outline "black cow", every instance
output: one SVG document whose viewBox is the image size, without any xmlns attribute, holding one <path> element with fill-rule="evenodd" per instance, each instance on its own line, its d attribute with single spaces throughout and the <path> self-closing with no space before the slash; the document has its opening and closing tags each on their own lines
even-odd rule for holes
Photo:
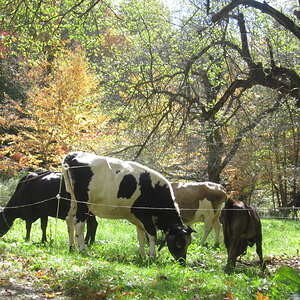
<svg viewBox="0 0 300 300">
<path fill-rule="evenodd" d="M 126 219 L 137 226 L 137 231 L 140 253 L 145 256 L 144 244 L 146 232 L 150 243 L 150 257 L 155 257 L 155 245 L 157 229 L 165 231 L 169 249 L 174 258 L 182 262 L 186 259 L 187 248 L 191 241 L 192 228 L 183 225 L 170 183 L 159 173 L 138 163 L 111 158 L 83 152 L 72 152 L 67 155 L 63 161 L 62 173 L 65 178 L 66 188 L 71 195 L 72 200 L 71 209 L 67 221 L 69 225 L 70 241 L 70 247 L 74 247 L 74 224 L 78 241 L 79 250 L 83 251 L 85 247 L 83 239 L 83 229 L 87 211 L 91 211 L 95 215 L 102 218 L 119 219 Z"/>
<path fill-rule="evenodd" d="M 31 173 L 23 177 L 19 182 L 13 195 L 5 207 L 0 213 L 0 236 L 3 236 L 11 227 L 16 218 L 20 218 L 26 221 L 26 240 L 30 239 L 30 234 L 32 223 L 41 218 L 42 239 L 42 243 L 46 242 L 46 231 L 48 220 L 48 216 L 55 217 L 65 220 L 70 209 L 70 196 L 66 191 L 64 182 L 63 180 L 60 187 L 61 173 L 45 171 L 46 172 L 41 172 Z M 94 243 L 96 231 L 98 225 L 95 216 L 88 216 L 87 228 L 86 243 Z M 61 197 L 59 205 L 59 210 L 57 211 L 58 198 L 56 197 L 58 194 L 61 188 Z"/>
<path fill-rule="evenodd" d="M 265 268 L 265 264 L 263 260 L 262 249 L 262 241 L 261 224 L 259 216 L 255 208 L 252 207 L 243 202 L 229 199 L 226 202 L 224 207 L 221 212 L 220 220 L 223 226 L 224 243 L 227 249 L 228 258 L 225 270 L 228 271 L 236 265 L 236 259 L 241 255 L 245 254 L 247 247 L 252 246 L 256 243 L 256 251 L 260 259 L 260 263 L 263 269 Z"/>
</svg>

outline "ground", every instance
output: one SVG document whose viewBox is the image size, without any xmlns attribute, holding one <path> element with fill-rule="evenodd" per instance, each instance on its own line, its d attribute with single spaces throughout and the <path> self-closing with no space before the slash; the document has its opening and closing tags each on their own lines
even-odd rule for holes
<svg viewBox="0 0 300 300">
<path fill-rule="evenodd" d="M 40 270 L 34 266 L 31 262 L 21 257 L 14 257 L 2 255 L 0 261 L 0 299 L 5 300 L 9 300 L 16 299 L 25 300 L 33 299 L 37 300 L 42 299 L 52 299 L 67 300 L 72 298 L 67 296 L 66 296 L 62 287 L 56 284 L 54 286 L 55 280 L 55 270 L 48 269 L 46 270 Z M 270 272 L 273 272 L 281 266 L 289 266 L 300 272 L 300 256 L 296 257 L 288 258 L 280 258 L 272 257 L 266 259 L 267 267 Z M 243 261 L 243 264 L 249 265 L 254 263 Z"/>
<path fill-rule="evenodd" d="M 30 262 L 25 260 L 21 257 L 14 257 L 2 255 L 0 261 L 0 300 L 12 300 L 19 299 L 17 300 L 42 299 L 71 299 L 71 298 L 64 296 L 62 291 L 56 287 L 55 291 L 51 286 L 51 278 L 47 270 L 47 274 L 40 270 L 35 269 Z M 55 274 L 51 275 L 55 277 Z M 50 279 L 47 281 L 47 277 Z"/>
</svg>

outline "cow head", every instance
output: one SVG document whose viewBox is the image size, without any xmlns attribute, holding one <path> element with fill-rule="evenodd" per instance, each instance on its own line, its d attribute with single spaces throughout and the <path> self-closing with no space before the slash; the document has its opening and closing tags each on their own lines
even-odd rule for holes
<svg viewBox="0 0 300 300">
<path fill-rule="evenodd" d="M 194 231 L 190 226 L 180 226 L 169 230 L 166 234 L 166 239 L 168 247 L 170 252 L 176 260 L 177 260 L 182 264 L 185 262 L 186 258 L 187 249 L 191 242 L 191 233 L 196 231 Z"/>
<path fill-rule="evenodd" d="M 7 232 L 10 228 L 12 224 L 9 224 L 6 218 L 5 214 L 5 210 L 3 208 L 0 212 L 0 237 L 6 234 Z"/>
</svg>

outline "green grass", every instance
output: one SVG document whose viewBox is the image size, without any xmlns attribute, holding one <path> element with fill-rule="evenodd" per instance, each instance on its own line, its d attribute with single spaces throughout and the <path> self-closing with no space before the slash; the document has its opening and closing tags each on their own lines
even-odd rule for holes
<svg viewBox="0 0 300 300">
<path fill-rule="evenodd" d="M 254 248 L 250 248 L 243 260 L 251 263 L 250 267 L 240 263 L 232 274 L 225 274 L 223 268 L 226 263 L 226 252 L 223 244 L 219 250 L 208 247 L 199 246 L 199 241 L 203 232 L 201 223 L 194 226 L 197 231 L 189 248 L 188 253 L 187 263 L 184 267 L 174 262 L 167 248 L 162 249 L 155 260 L 139 258 L 135 227 L 124 220 L 110 220 L 98 219 L 99 223 L 95 244 L 87 249 L 86 253 L 82 254 L 75 252 L 69 254 L 67 231 L 65 222 L 51 218 L 48 228 L 48 238 L 49 242 L 45 245 L 40 244 L 41 237 L 40 222 L 36 222 L 33 227 L 31 241 L 24 243 L 25 229 L 25 223 L 20 220 L 16 220 L 12 229 L 0 239 L 0 253 L 1 257 L 0 266 L 0 285 L 8 284 L 8 277 L 13 275 L 9 273 L 1 276 L 1 268 L 5 269 L 8 262 L 10 267 L 19 270 L 14 276 L 24 276 L 24 271 L 32 277 L 36 286 L 42 286 L 47 289 L 47 293 L 61 293 L 61 297 L 71 297 L 71 299 L 242 299 L 255 299 L 259 293 L 272 299 L 288 299 L 288 295 L 292 293 L 291 288 L 279 280 L 274 274 L 275 268 L 270 268 L 269 272 L 263 273 L 257 265 L 258 258 Z M 264 220 L 262 221 L 263 231 L 263 244 L 264 258 L 285 258 L 299 256 L 300 244 L 299 234 L 300 230 L 300 222 L 284 220 Z M 213 231 L 208 240 L 209 245 L 213 245 Z"/>
</svg>

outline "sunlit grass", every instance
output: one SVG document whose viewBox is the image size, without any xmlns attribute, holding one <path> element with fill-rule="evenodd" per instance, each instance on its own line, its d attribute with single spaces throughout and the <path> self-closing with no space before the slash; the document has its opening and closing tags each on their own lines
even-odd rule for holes
<svg viewBox="0 0 300 300">
<path fill-rule="evenodd" d="M 262 273 L 257 264 L 258 259 L 254 247 L 248 250 L 247 254 L 243 259 L 252 262 L 251 266 L 239 265 L 232 274 L 225 274 L 223 268 L 226 263 L 226 251 L 223 245 L 218 249 L 213 249 L 214 237 L 213 231 L 208 239 L 209 248 L 198 245 L 203 231 L 202 224 L 196 224 L 193 242 L 189 248 L 186 266 L 181 266 L 174 261 L 166 247 L 159 252 L 156 259 L 143 259 L 139 256 L 138 251 L 135 227 L 126 221 L 122 220 L 110 220 L 98 219 L 99 223 L 95 244 L 87 249 L 85 253 L 69 253 L 67 230 L 65 222 L 50 218 L 48 229 L 48 243 L 44 245 L 40 244 L 41 236 L 40 223 L 36 222 L 33 227 L 31 241 L 24 243 L 25 229 L 25 223 L 17 219 L 12 229 L 0 239 L 0 253 L 3 258 L 2 263 L 11 259 L 13 264 L 17 267 L 27 268 L 30 272 L 38 272 L 45 271 L 45 277 L 39 278 L 40 285 L 46 283 L 49 288 L 58 289 L 75 299 L 121 299 L 255 299 L 255 295 L 259 292 L 274 299 L 286 299 L 290 291 L 288 287 L 276 281 L 272 273 Z M 299 232 L 300 228 L 300 222 L 277 220 L 262 220 L 263 230 L 263 249 L 265 257 L 296 256 L 300 248 Z M 17 257 L 21 257 L 25 263 L 20 263 Z"/>
</svg>

